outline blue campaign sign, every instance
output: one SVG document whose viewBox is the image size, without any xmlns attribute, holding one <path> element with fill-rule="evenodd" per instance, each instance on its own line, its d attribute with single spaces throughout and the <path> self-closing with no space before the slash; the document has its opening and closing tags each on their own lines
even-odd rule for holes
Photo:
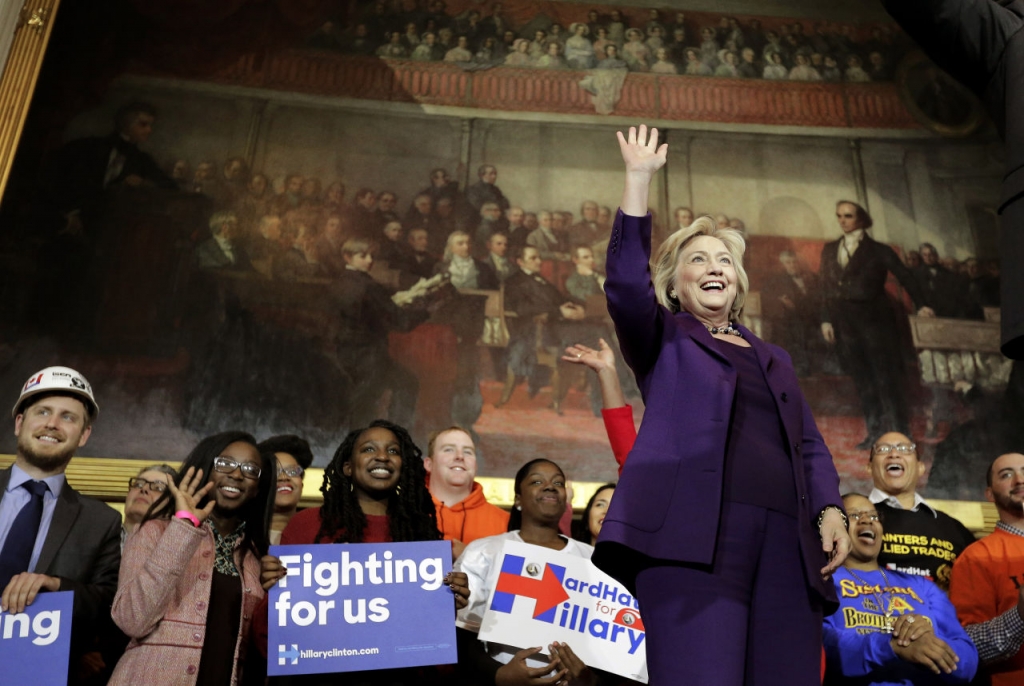
<svg viewBox="0 0 1024 686">
<path fill-rule="evenodd" d="M 271 547 L 270 554 L 281 558 L 289 573 L 269 591 L 268 675 L 273 676 L 358 671 L 454 663 L 457 659 L 454 617 L 454 595 L 442 581 L 451 568 L 451 543 L 442 541 L 382 544 L 330 544 Z"/>
<path fill-rule="evenodd" d="M 40 593 L 24 613 L 14 614 L 0 611 L 0 664 L 4 673 L 0 680 L 5 684 L 31 684 L 35 686 L 64 686 L 68 680 L 69 659 L 73 606 L 73 591 L 52 593 Z"/>
</svg>

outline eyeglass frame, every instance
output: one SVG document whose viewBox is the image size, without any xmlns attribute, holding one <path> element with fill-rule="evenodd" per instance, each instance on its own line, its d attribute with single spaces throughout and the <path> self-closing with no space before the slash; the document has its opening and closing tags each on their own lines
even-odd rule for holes
<svg viewBox="0 0 1024 686">
<path fill-rule="evenodd" d="M 130 477 L 128 480 L 130 491 L 134 488 L 140 490 L 144 487 L 155 493 L 161 494 L 167 490 L 167 483 L 164 481 L 152 481 L 139 477 Z M 137 482 L 142 482 L 146 486 L 136 486 Z"/>
<path fill-rule="evenodd" d="M 301 465 L 297 465 L 285 468 L 278 465 L 277 470 L 277 476 L 281 476 L 283 474 L 293 478 L 301 478 L 304 476 L 305 470 Z M 298 473 L 293 473 L 297 470 Z"/>
<path fill-rule="evenodd" d="M 912 443 L 901 443 L 893 445 L 889 444 L 879 444 L 872 447 L 872 455 L 887 455 L 893 452 L 905 455 L 916 454 L 916 443 L 910 442 Z M 878 449 L 883 447 L 887 448 L 883 452 Z"/>
<path fill-rule="evenodd" d="M 876 511 L 872 512 L 864 511 L 858 511 L 854 512 L 847 512 L 847 516 L 850 521 L 854 523 L 859 523 L 862 517 L 867 516 L 869 521 L 880 522 L 882 521 L 882 517 L 880 513 Z"/>
<path fill-rule="evenodd" d="M 244 478 L 248 478 L 252 480 L 258 480 L 262 472 L 262 468 L 250 462 L 240 462 L 232 458 L 225 456 L 216 456 L 213 461 L 213 470 L 220 473 L 230 474 L 237 470 L 239 470 Z M 217 465 L 219 462 L 223 464 L 223 468 Z M 255 470 L 254 475 L 248 472 Z"/>
</svg>

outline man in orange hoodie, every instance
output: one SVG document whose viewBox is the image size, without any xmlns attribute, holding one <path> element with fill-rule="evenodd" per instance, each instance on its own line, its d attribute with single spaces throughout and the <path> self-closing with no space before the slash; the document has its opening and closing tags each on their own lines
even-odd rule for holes
<svg viewBox="0 0 1024 686">
<path fill-rule="evenodd" d="M 452 541 L 454 559 L 460 555 L 465 545 L 477 539 L 506 532 L 509 518 L 508 512 L 487 502 L 481 485 L 475 481 L 476 471 L 476 450 L 471 436 L 462 428 L 454 426 L 431 434 L 424 466 L 428 474 L 427 484 L 436 508 L 438 525 L 446 540 Z"/>
</svg>

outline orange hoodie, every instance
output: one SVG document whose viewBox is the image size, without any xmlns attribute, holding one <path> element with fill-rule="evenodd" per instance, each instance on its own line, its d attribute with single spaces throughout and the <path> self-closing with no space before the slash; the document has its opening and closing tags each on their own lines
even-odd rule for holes
<svg viewBox="0 0 1024 686">
<path fill-rule="evenodd" d="M 438 527 L 443 534 L 445 540 L 457 540 L 467 544 L 477 539 L 506 532 L 510 514 L 504 510 L 487 502 L 480 484 L 474 481 L 472 491 L 466 498 L 450 507 L 432 496 L 436 510 Z"/>
</svg>

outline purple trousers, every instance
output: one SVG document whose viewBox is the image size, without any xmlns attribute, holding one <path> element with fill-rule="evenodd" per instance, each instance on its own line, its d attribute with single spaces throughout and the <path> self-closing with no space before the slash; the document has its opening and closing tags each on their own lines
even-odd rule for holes
<svg viewBox="0 0 1024 686">
<path fill-rule="evenodd" d="M 763 508 L 735 503 L 723 503 L 715 560 L 712 566 L 666 563 L 646 568 L 636 577 L 637 597 L 646 631 L 648 672 L 651 686 L 689 685 L 698 686 L 820 686 L 823 612 L 805 583 L 795 518 Z"/>
</svg>

